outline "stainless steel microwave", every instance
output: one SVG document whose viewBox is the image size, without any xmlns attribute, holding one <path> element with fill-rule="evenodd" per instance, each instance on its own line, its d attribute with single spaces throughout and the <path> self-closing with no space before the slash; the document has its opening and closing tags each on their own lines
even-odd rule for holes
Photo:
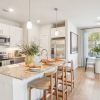
<svg viewBox="0 0 100 100">
<path fill-rule="evenodd" d="M 6 37 L 0 37 L 0 45 L 10 45 L 10 38 Z"/>
</svg>

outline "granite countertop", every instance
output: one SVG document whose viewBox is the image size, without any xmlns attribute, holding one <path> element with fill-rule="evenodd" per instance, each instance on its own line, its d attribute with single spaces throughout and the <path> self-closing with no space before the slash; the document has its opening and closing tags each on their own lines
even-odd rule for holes
<svg viewBox="0 0 100 100">
<path fill-rule="evenodd" d="M 14 78 L 22 80 L 30 77 L 30 76 L 38 74 L 42 72 L 50 69 L 59 65 L 63 64 L 65 62 L 63 61 L 58 61 L 60 62 L 56 62 L 55 65 L 49 65 L 41 63 L 38 63 L 40 67 L 41 64 L 41 70 L 36 72 L 31 71 L 30 72 L 29 67 L 25 67 L 25 64 L 23 63 L 16 64 L 4 66 L 2 67 L 0 67 L 0 74 L 3 74 Z"/>
</svg>

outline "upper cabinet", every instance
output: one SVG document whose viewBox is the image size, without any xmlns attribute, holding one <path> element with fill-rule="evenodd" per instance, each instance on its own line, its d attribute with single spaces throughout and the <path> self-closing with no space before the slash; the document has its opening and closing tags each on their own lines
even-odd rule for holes
<svg viewBox="0 0 100 100">
<path fill-rule="evenodd" d="M 12 26 L 10 26 L 10 47 L 16 47 L 18 43 L 19 45 L 22 40 L 23 42 L 23 29 L 18 27 Z"/>
<path fill-rule="evenodd" d="M 51 31 L 51 38 L 64 37 L 65 37 L 65 27 L 59 27 L 57 28 L 58 32 L 58 36 L 55 35 L 56 28 L 52 28 Z"/>
<path fill-rule="evenodd" d="M 0 35 L 7 36 L 8 38 L 10 34 L 9 31 L 9 25 L 4 24 L 0 23 Z"/>
</svg>

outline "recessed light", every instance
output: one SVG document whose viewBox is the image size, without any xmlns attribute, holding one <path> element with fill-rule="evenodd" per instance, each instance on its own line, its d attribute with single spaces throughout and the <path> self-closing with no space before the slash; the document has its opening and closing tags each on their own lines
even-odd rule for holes
<svg viewBox="0 0 100 100">
<path fill-rule="evenodd" d="M 9 8 L 9 12 L 14 12 L 14 9 L 13 8 Z"/>
<path fill-rule="evenodd" d="M 100 15 L 99 17 L 96 18 L 99 19 L 100 19 Z"/>
<path fill-rule="evenodd" d="M 40 20 L 37 20 L 37 23 L 40 23 Z"/>
</svg>

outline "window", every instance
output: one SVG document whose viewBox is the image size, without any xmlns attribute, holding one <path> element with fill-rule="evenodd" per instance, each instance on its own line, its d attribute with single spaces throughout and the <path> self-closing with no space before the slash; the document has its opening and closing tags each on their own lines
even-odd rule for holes
<svg viewBox="0 0 100 100">
<path fill-rule="evenodd" d="M 95 47 L 100 46 L 100 32 L 91 32 L 93 33 L 89 33 L 88 36 L 88 56 L 95 56 L 95 53 L 91 50 Z"/>
</svg>

